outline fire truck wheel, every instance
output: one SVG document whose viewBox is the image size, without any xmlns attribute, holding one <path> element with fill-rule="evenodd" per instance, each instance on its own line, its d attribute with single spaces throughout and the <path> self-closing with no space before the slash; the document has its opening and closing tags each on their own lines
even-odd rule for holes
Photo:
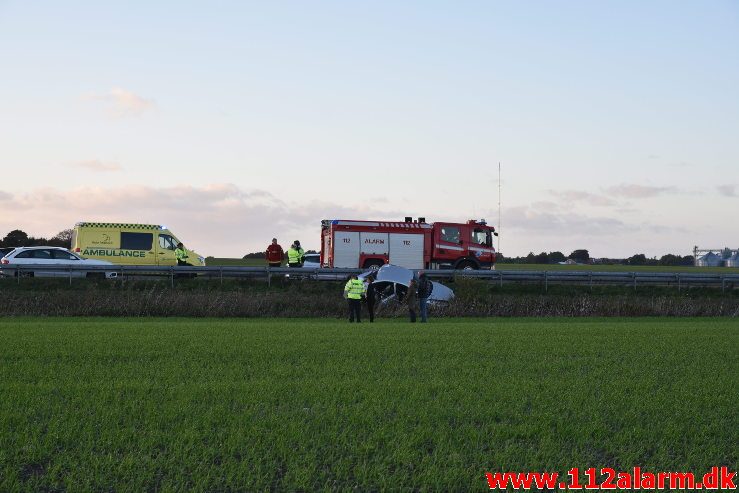
<svg viewBox="0 0 739 493">
<path fill-rule="evenodd" d="M 456 267 L 457 270 L 476 270 L 477 266 L 473 263 L 468 261 L 461 261 Z"/>
<path fill-rule="evenodd" d="M 372 259 L 365 261 L 363 268 L 365 269 L 369 269 L 373 271 L 377 271 L 383 264 L 382 260 L 376 259 Z"/>
</svg>

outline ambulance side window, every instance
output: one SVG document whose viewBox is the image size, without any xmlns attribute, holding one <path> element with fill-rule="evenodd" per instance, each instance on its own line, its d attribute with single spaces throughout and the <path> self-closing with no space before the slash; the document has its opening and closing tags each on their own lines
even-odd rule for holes
<svg viewBox="0 0 739 493">
<path fill-rule="evenodd" d="M 168 235 L 159 234 L 159 245 L 161 249 L 175 250 L 176 246 L 172 237 Z"/>
<path fill-rule="evenodd" d="M 134 233 L 122 232 L 121 237 L 120 248 L 124 250 L 152 250 L 153 238 L 152 233 Z"/>
</svg>

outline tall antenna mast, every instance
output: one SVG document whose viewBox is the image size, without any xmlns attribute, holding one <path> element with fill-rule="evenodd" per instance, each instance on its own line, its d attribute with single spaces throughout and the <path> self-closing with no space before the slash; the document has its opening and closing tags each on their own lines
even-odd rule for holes
<svg viewBox="0 0 739 493">
<path fill-rule="evenodd" d="M 499 253 L 501 252 L 500 247 L 501 235 L 500 237 L 501 225 L 501 165 L 499 161 L 498 166 L 498 223 L 497 227 L 498 233 L 498 245 L 497 252 Z"/>
</svg>

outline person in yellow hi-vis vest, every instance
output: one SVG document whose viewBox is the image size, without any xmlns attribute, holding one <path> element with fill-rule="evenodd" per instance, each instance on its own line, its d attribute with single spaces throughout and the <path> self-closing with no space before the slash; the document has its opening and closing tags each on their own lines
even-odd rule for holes
<svg viewBox="0 0 739 493">
<path fill-rule="evenodd" d="M 344 288 L 344 298 L 347 298 L 349 309 L 349 323 L 354 322 L 355 316 L 357 323 L 361 323 L 361 301 L 365 294 L 365 286 L 363 282 L 359 280 L 355 274 L 352 274 L 349 279 Z"/>
<path fill-rule="evenodd" d="M 305 254 L 298 240 L 295 240 L 288 250 L 287 254 L 288 256 L 288 267 L 302 267 L 304 260 L 304 256 Z"/>
<path fill-rule="evenodd" d="M 174 251 L 178 266 L 186 266 L 191 265 L 187 262 L 188 256 L 186 251 L 184 248 L 183 243 L 177 243 L 177 247 Z"/>
</svg>

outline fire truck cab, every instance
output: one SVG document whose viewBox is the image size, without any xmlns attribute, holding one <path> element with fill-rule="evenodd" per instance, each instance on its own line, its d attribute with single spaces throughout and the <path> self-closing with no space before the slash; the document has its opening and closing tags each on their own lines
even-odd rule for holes
<svg viewBox="0 0 739 493">
<path fill-rule="evenodd" d="M 433 269 L 437 268 L 464 269 L 492 268 L 496 259 L 492 237 L 497 234 L 492 226 L 488 226 L 484 220 L 471 220 L 464 223 L 426 223 L 424 218 L 413 219 L 407 216 L 403 222 L 348 220 L 322 220 L 321 265 L 325 267 L 348 268 L 378 268 L 385 264 L 397 265 L 411 269 Z"/>
</svg>

